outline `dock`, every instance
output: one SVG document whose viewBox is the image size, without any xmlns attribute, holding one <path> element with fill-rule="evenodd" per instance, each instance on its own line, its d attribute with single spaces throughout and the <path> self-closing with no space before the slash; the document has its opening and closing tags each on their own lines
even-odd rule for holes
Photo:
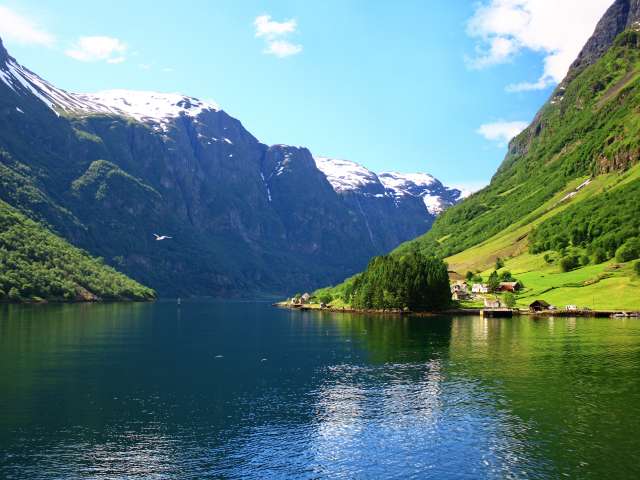
<svg viewBox="0 0 640 480">
<path fill-rule="evenodd" d="M 514 313 L 512 309 L 481 309 L 480 312 L 480 316 L 487 318 L 509 318 L 513 317 L 513 313 Z"/>
</svg>

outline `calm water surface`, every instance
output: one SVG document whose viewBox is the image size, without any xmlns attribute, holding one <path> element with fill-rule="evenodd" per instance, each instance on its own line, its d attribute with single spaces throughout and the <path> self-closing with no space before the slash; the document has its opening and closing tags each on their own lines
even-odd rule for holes
<svg viewBox="0 0 640 480">
<path fill-rule="evenodd" d="M 283 311 L 260 303 L 159 303 L 150 305 L 0 306 L 0 479 L 101 478 L 187 479 L 206 478 L 594 478 L 640 478 L 640 320 L 627 319 L 484 319 L 473 317 L 391 318 Z"/>
</svg>

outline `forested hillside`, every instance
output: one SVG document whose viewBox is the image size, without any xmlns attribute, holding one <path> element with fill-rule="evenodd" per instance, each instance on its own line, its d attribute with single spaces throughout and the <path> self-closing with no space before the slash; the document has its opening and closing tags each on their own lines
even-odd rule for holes
<svg viewBox="0 0 640 480">
<path fill-rule="evenodd" d="M 154 291 L 141 285 L 91 257 L 85 252 L 74 247 L 62 239 L 46 230 L 43 226 L 27 218 L 5 203 L 0 200 L 0 302 L 38 301 L 42 300 L 57 301 L 139 300 L 150 300 L 155 298 Z"/>
</svg>

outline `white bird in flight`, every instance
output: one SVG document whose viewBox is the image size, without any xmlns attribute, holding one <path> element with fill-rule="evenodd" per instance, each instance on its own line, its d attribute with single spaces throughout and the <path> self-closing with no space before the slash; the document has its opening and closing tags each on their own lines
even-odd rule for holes
<svg viewBox="0 0 640 480">
<path fill-rule="evenodd" d="M 173 238 L 171 236 L 163 235 L 159 235 L 155 233 L 154 232 L 155 240 L 157 241 L 166 240 L 164 239 L 169 239 Z"/>
</svg>

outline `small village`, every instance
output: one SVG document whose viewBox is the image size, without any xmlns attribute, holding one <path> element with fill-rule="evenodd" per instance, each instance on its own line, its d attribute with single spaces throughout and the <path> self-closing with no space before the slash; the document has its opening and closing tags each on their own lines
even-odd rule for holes
<svg viewBox="0 0 640 480">
<path fill-rule="evenodd" d="M 523 286 L 518 280 L 512 281 L 499 282 L 493 290 L 488 283 L 471 283 L 464 281 L 455 281 L 451 286 L 452 300 L 458 303 L 462 308 L 468 307 L 475 311 L 479 307 L 480 313 L 486 316 L 511 316 L 515 314 L 531 314 L 565 316 L 638 316 L 637 312 L 607 312 L 593 311 L 590 307 L 568 304 L 561 307 L 553 305 L 542 299 L 536 299 L 523 309 L 516 306 L 516 294 L 522 290 Z"/>
<path fill-rule="evenodd" d="M 481 315 L 487 317 L 509 317 L 516 315 L 565 316 L 617 317 L 640 317 L 640 312 L 608 311 L 595 311 L 589 307 L 572 304 L 561 306 L 553 305 L 543 299 L 536 299 L 523 309 L 516 305 L 517 295 L 524 288 L 520 281 L 513 279 L 509 281 L 501 281 L 492 286 L 488 283 L 479 283 L 460 280 L 451 283 L 451 299 L 456 308 L 450 309 L 450 313 Z M 275 305 L 288 308 L 305 310 L 358 311 L 344 306 L 336 307 L 331 303 L 322 301 L 312 294 L 305 292 Z M 422 313 L 403 311 L 385 311 L 384 313 Z"/>
</svg>

